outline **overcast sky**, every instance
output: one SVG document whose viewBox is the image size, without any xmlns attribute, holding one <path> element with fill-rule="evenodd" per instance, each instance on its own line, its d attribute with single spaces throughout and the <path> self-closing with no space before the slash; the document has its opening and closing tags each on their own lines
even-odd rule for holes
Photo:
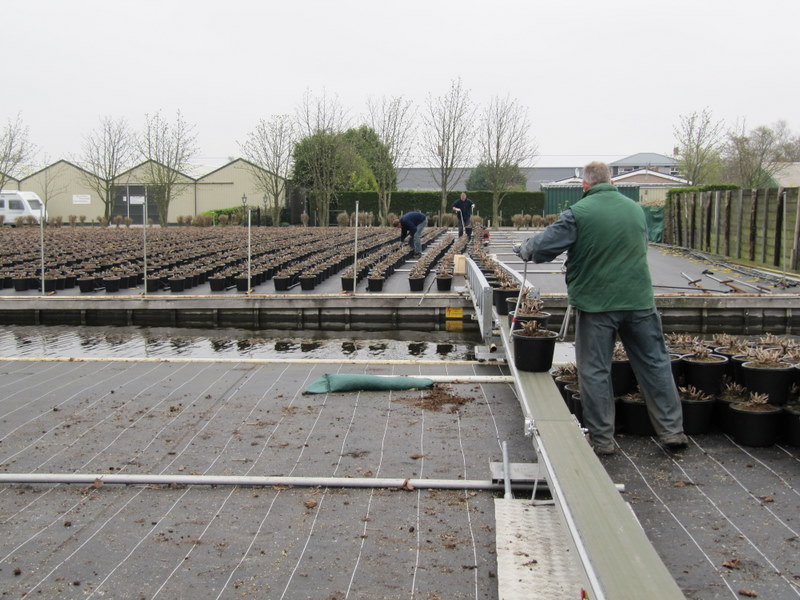
<svg viewBox="0 0 800 600">
<path fill-rule="evenodd" d="M 510 95 L 528 108 L 532 134 L 541 155 L 621 156 L 640 152 L 672 153 L 674 127 L 680 116 L 709 106 L 715 116 L 731 124 L 744 118 L 749 128 L 786 120 L 793 133 L 800 133 L 800 44 L 794 31 L 800 21 L 800 3 L 796 0 L 675 0 L 655 3 L 642 0 L 402 0 L 216 0 L 3 0 L 0 6 L 3 22 L 3 77 L 0 112 L 3 123 L 20 113 L 33 141 L 50 160 L 78 158 L 83 137 L 97 128 L 101 116 L 124 117 L 135 131 L 141 129 L 145 114 L 160 110 L 172 120 L 177 109 L 198 130 L 199 162 L 215 165 L 240 154 L 239 145 L 260 119 L 279 113 L 294 113 L 306 90 L 337 96 L 356 125 L 370 97 L 405 95 L 422 111 L 428 97 L 442 95 L 457 77 L 480 109 L 494 96 Z"/>
</svg>

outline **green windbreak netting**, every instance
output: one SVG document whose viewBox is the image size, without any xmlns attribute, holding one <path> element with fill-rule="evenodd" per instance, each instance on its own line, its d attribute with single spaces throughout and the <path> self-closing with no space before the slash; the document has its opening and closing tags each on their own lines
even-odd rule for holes
<svg viewBox="0 0 800 600">
<path fill-rule="evenodd" d="M 648 238 L 650 242 L 662 242 L 664 225 L 663 223 L 664 217 L 664 207 L 642 206 L 645 215 L 648 233 Z"/>
<path fill-rule="evenodd" d="M 333 392 L 383 390 L 427 389 L 433 387 L 433 381 L 427 378 L 400 376 L 386 376 L 351 374 L 326 374 L 307 387 L 304 393 L 309 394 L 315 394 Z"/>
</svg>

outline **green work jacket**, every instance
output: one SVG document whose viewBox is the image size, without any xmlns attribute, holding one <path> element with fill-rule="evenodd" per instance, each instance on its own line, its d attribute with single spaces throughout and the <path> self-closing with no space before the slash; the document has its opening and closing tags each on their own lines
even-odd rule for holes
<svg viewBox="0 0 800 600">
<path fill-rule="evenodd" d="M 597 184 L 588 190 L 582 199 L 571 207 L 577 229 L 575 242 L 568 252 L 566 275 L 570 303 L 577 308 L 589 312 L 598 312 L 647 309 L 655 306 L 651 279 L 647 258 L 647 231 L 644 213 L 639 205 L 622 194 L 612 184 Z"/>
</svg>

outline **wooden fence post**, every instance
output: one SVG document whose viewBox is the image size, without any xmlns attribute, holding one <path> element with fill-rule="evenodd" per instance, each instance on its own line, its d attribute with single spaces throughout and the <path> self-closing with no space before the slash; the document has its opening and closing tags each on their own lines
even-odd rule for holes
<svg viewBox="0 0 800 600">
<path fill-rule="evenodd" d="M 720 193 L 719 191 L 715 191 L 713 196 L 714 216 L 713 218 L 715 243 L 714 246 L 714 253 L 719 255 L 720 251 L 721 220 Z"/>
<path fill-rule="evenodd" d="M 791 270 L 798 270 L 798 248 L 800 244 L 800 191 L 796 187 L 793 194 L 795 197 L 795 214 L 794 231 L 792 241 L 792 247 L 790 265 Z"/>
<path fill-rule="evenodd" d="M 757 224 L 758 190 L 752 188 L 751 193 L 751 200 L 749 226 L 749 237 L 748 260 L 755 261 L 755 249 L 757 238 L 757 232 L 756 228 Z"/>
</svg>

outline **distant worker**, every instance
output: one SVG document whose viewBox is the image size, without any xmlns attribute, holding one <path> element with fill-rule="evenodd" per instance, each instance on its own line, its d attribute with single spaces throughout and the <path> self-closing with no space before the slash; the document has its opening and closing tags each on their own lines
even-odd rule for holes
<svg viewBox="0 0 800 600">
<path fill-rule="evenodd" d="M 398 221 L 394 221 L 396 226 L 401 228 L 400 242 L 403 242 L 408 235 L 409 237 L 409 246 L 413 249 L 415 258 L 420 258 L 422 249 L 421 240 L 422 232 L 427 224 L 428 218 L 424 213 L 417 211 L 411 211 L 402 215 Z"/>
<path fill-rule="evenodd" d="M 614 453 L 614 403 L 611 380 L 612 351 L 618 334 L 624 346 L 644 398 L 651 421 L 662 444 L 671 450 L 681 450 L 689 444 L 683 430 L 681 405 L 672 373 L 659 315 L 656 311 L 647 256 L 648 238 L 644 213 L 639 205 L 619 192 L 610 182 L 609 167 L 601 162 L 592 162 L 583 169 L 583 199 L 561 213 L 557 221 L 540 233 L 525 240 L 517 250 L 523 260 L 539 263 L 552 261 L 563 252 L 567 252 L 566 274 L 569 302 L 576 310 L 576 330 L 575 349 L 584 420 L 594 452 L 600 456 Z"/>
<path fill-rule="evenodd" d="M 458 218 L 459 238 L 463 235 L 465 228 L 467 232 L 468 238 L 471 238 L 472 228 L 471 219 L 474 202 L 467 197 L 466 193 L 462 192 L 459 199 L 451 206 L 456 213 L 457 220 Z"/>
</svg>

